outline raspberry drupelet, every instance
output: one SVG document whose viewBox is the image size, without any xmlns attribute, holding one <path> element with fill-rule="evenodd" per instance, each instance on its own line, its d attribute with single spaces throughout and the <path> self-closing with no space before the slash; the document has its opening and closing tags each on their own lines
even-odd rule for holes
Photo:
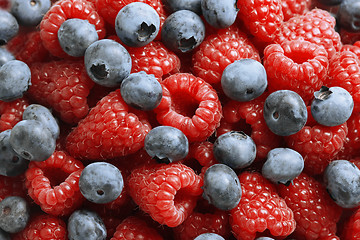
<svg viewBox="0 0 360 240">
<path fill-rule="evenodd" d="M 0 101 L 0 132 L 10 129 L 18 122 L 22 119 L 22 115 L 27 106 L 30 104 L 27 98 L 23 97 L 10 102 L 8 102 Z"/>
<path fill-rule="evenodd" d="M 203 79 L 194 76 L 188 73 L 179 73 L 170 76 L 161 82 L 163 89 L 163 96 L 159 106 L 154 110 L 157 119 L 160 124 L 175 127 L 182 131 L 187 137 L 190 142 L 199 141 L 204 141 L 214 133 L 215 129 L 219 126 L 222 115 L 222 108 L 217 94 L 210 84 L 206 83 Z"/>
</svg>

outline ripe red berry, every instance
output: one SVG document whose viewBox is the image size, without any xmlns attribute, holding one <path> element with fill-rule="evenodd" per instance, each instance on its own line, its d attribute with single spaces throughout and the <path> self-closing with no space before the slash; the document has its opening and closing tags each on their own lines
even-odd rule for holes
<svg viewBox="0 0 360 240">
<path fill-rule="evenodd" d="M 10 102 L 6 102 L 0 101 L 0 132 L 10 129 L 18 122 L 22 119 L 22 115 L 27 106 L 30 104 L 26 97 L 23 97 Z"/>
</svg>

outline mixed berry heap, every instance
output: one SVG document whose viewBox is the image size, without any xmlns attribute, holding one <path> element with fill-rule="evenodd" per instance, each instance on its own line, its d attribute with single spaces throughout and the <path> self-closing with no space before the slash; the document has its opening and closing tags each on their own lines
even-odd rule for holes
<svg viewBox="0 0 360 240">
<path fill-rule="evenodd" d="M 360 4 L 357 0 L 58 0 L 0 0 L 0 240 L 77 240 L 81 239 L 116 240 L 152 239 L 157 240 L 360 240 L 360 31 L 358 15 Z"/>
</svg>

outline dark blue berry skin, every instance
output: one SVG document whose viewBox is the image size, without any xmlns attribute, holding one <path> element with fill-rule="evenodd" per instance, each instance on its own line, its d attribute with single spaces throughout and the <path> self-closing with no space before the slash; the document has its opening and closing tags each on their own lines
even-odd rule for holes
<svg viewBox="0 0 360 240">
<path fill-rule="evenodd" d="M 195 238 L 194 240 L 226 240 L 223 237 L 217 234 L 213 233 L 204 233 L 200 235 Z"/>
<path fill-rule="evenodd" d="M 254 142 L 251 137 L 242 132 L 232 131 L 219 136 L 216 140 L 213 146 L 213 151 L 215 159 L 220 163 L 225 164 L 234 169 L 239 169 L 244 168 L 250 165 L 255 160 L 256 154 L 256 146 Z"/>
<path fill-rule="evenodd" d="M 27 26 L 34 26 L 38 25 L 41 21 L 46 12 L 48 11 L 51 5 L 51 1 L 49 0 L 12 0 L 11 9 L 11 13 L 15 16 L 18 21 L 20 25 Z"/>
<path fill-rule="evenodd" d="M 15 233 L 19 232 L 25 228 L 29 220 L 30 216 L 30 210 L 28 204 L 24 198 L 16 196 L 10 196 L 3 199 L 0 203 L 0 228 L 9 233 Z"/>
<path fill-rule="evenodd" d="M 162 0 L 164 6 L 168 12 L 172 13 L 181 10 L 188 10 L 200 15 L 202 14 L 201 5 L 201 0 L 180 0 L 182 1 L 176 0 Z"/>
<path fill-rule="evenodd" d="M 98 84 L 107 87 L 115 87 L 119 86 L 124 79 L 129 76 L 131 70 L 132 64 L 130 55 L 126 49 L 120 44 L 112 40 L 108 39 L 103 39 L 93 43 L 86 49 L 84 57 L 85 66 L 88 74 L 91 79 Z"/>
<path fill-rule="evenodd" d="M 15 58 L 13 54 L 9 52 L 6 48 L 1 48 L 0 46 L 0 68 L 3 65 L 7 62 L 13 60 L 15 60 Z"/>
<path fill-rule="evenodd" d="M 0 228 L 0 240 L 11 240 L 9 233 L 6 232 Z"/>
<path fill-rule="evenodd" d="M 268 152 L 267 159 L 262 168 L 262 175 L 266 178 L 272 182 L 276 184 L 280 183 L 282 184 L 289 185 L 293 180 L 295 178 L 300 175 L 304 167 L 304 161 L 302 156 L 297 152 L 289 148 L 275 148 Z"/>
<path fill-rule="evenodd" d="M 183 132 L 176 128 L 168 126 L 159 126 L 154 128 L 146 135 L 144 143 L 144 147 L 146 151 L 152 158 L 156 158 L 157 161 L 163 163 L 169 163 L 173 162 L 178 161 L 185 158 L 188 154 L 189 150 L 189 143 L 187 138 Z"/>
<path fill-rule="evenodd" d="M 265 69 L 263 65 L 257 61 L 252 59 L 241 59 L 243 60 L 238 60 L 231 64 L 227 66 L 223 72 L 221 79 L 221 85 L 225 95 L 234 100 L 237 101 L 243 102 L 252 100 L 258 97 L 266 90 L 267 86 L 267 75 Z"/>
<path fill-rule="evenodd" d="M 13 176 L 17 176 L 25 172 L 28 166 L 29 161 L 19 156 L 12 148 L 10 144 L 10 138 L 11 130 L 7 130 L 0 133 L 0 175 L 12 177 Z"/>
<path fill-rule="evenodd" d="M 170 15 L 165 21 L 162 28 L 161 33 L 162 41 L 166 47 L 175 52 L 179 53 L 184 52 L 188 52 L 199 46 L 204 39 L 205 35 L 205 26 L 203 22 L 199 16 L 193 12 L 188 10 L 180 10 Z"/>
<path fill-rule="evenodd" d="M 326 6 L 333 6 L 341 4 L 343 1 L 344 0 L 318 0 L 318 2 Z"/>
<path fill-rule="evenodd" d="M 155 39 L 158 34 L 160 27 L 160 18 L 157 12 L 150 5 L 140 2 L 134 2 L 127 5 L 120 10 L 117 15 L 115 22 L 115 28 L 117 35 L 124 44 L 133 47 L 141 47 L 146 45 Z"/>
<path fill-rule="evenodd" d="M 355 164 L 345 160 L 335 160 L 330 163 L 326 169 L 324 173 L 324 182 L 328 192 L 334 201 L 340 206 L 344 208 L 352 208 L 360 206 L 360 171 Z"/>
<path fill-rule="evenodd" d="M 1 9 L 0 10 L 0 45 L 4 45 L 5 44 L 11 39 L 18 34 L 19 29 L 19 25 L 16 19 L 12 14 L 5 10 Z"/>
<path fill-rule="evenodd" d="M 0 71 L 0 101 L 12 101 L 23 96 L 23 95 L 28 89 L 31 83 L 31 73 L 30 69 L 27 64 L 21 61 L 16 60 L 12 60 L 7 62 L 1 66 Z"/>
<path fill-rule="evenodd" d="M 85 167 L 80 176 L 79 183 L 79 187 L 82 194 L 86 199 L 92 202 L 101 204 L 108 203 L 114 200 L 119 197 L 124 187 L 124 183 L 122 175 L 119 169 L 113 165 L 105 162 L 96 162 L 89 165 Z"/>
<path fill-rule="evenodd" d="M 278 135 L 283 136 L 288 136 L 296 133 L 301 130 L 304 126 L 307 120 L 307 109 L 305 104 L 302 98 L 296 93 L 292 91 L 288 90 L 280 90 L 270 94 L 265 101 L 263 114 L 267 125 L 272 132 Z"/>
<path fill-rule="evenodd" d="M 31 104 L 24 110 L 22 118 L 24 120 L 34 120 L 39 121 L 45 126 L 49 129 L 55 139 L 59 137 L 60 132 L 60 128 L 57 121 L 54 117 L 49 109 L 41 105 L 37 104 Z"/>
<path fill-rule="evenodd" d="M 337 13 L 337 18 L 340 29 L 344 29 L 350 32 L 359 32 L 360 30 L 360 2 L 357 0 L 344 0 L 340 5 L 339 9 Z"/>
<path fill-rule="evenodd" d="M 55 150 L 56 144 L 56 140 L 53 136 L 49 129 L 45 126 L 39 121 L 33 120 L 23 120 L 19 122 L 12 128 L 10 136 L 10 143 L 15 152 L 20 156 L 28 160 L 33 161 L 44 161 L 52 155 Z"/>
<path fill-rule="evenodd" d="M 90 45 L 98 40 L 98 35 L 95 26 L 91 24 L 86 20 L 79 19 L 73 18 L 74 19 L 69 19 L 62 23 L 58 31 L 58 38 L 61 48 L 69 55 L 75 57 L 80 57 L 84 55 L 86 50 Z"/>
<path fill-rule="evenodd" d="M 121 94 L 124 101 L 129 105 L 134 108 L 145 111 L 152 110 L 157 107 L 160 103 L 162 98 L 162 89 L 161 85 L 153 75 L 147 74 L 143 71 L 137 73 L 133 73 L 123 80 L 121 84 Z"/>
<path fill-rule="evenodd" d="M 105 240 L 107 235 L 106 227 L 103 221 L 97 213 L 91 211 L 85 210 L 75 210 L 71 215 L 68 220 L 67 228 L 68 232 L 68 236 L 69 240 L 78 240 L 82 239 L 91 240 Z"/>
<path fill-rule="evenodd" d="M 238 11 L 237 4 L 237 0 L 221 0 L 223 1 L 215 0 L 201 0 L 201 3 L 202 13 L 206 21 L 212 26 L 216 28 L 226 28 L 230 26 L 235 22 L 237 15 Z"/>
<path fill-rule="evenodd" d="M 313 117 L 316 121 L 322 125 L 329 126 L 337 126 L 342 124 L 346 122 L 350 117 L 353 111 L 354 106 L 354 102 L 350 93 L 343 88 L 339 87 L 334 87 L 328 88 L 323 86 L 320 90 L 314 93 L 315 98 L 312 102 L 311 107 L 311 113 Z"/>
<path fill-rule="evenodd" d="M 220 209 L 226 211 L 230 210 L 237 206 L 240 201 L 242 193 L 240 182 L 237 175 L 233 169 L 224 164 L 214 164 L 207 169 L 204 175 L 203 194 L 203 198 L 207 200 L 211 204 Z"/>
</svg>

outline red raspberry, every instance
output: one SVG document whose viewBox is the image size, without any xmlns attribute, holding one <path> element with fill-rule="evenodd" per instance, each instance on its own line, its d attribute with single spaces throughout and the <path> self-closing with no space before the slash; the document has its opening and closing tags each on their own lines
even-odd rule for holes
<svg viewBox="0 0 360 240">
<path fill-rule="evenodd" d="M 355 210 L 347 222 L 344 227 L 342 240 L 359 240 L 360 238 L 360 208 L 359 208 Z"/>
<path fill-rule="evenodd" d="M 26 181 L 25 183 L 28 190 L 28 193 L 35 203 L 39 205 L 44 212 L 57 216 L 69 215 L 82 204 L 83 198 L 78 185 L 80 176 L 83 168 L 83 164 L 66 153 L 61 151 L 55 151 L 51 157 L 42 162 L 36 162 L 34 161 L 30 162 L 28 169 L 26 172 Z"/>
<path fill-rule="evenodd" d="M 0 132 L 10 129 L 18 122 L 22 119 L 22 115 L 27 106 L 29 106 L 29 101 L 24 97 L 23 97 L 10 102 L 6 102 L 0 101 Z"/>
<path fill-rule="evenodd" d="M 304 171 L 311 175 L 320 174 L 324 171 L 329 162 L 334 159 L 337 153 L 341 150 L 344 145 L 345 140 L 348 133 L 348 128 L 346 123 L 338 126 L 330 127 L 325 126 L 318 124 L 312 119 L 311 114 L 308 106 L 308 116 L 309 116 L 307 124 L 298 132 L 285 138 L 288 146 L 294 150 L 300 153 L 304 159 L 305 163 Z"/>
<path fill-rule="evenodd" d="M 161 224 L 164 224 L 170 227 L 175 227 L 181 224 L 192 212 L 196 204 L 197 199 L 202 193 L 202 180 L 191 168 L 179 163 L 173 163 L 169 164 L 160 164 L 146 165 L 140 168 L 133 170 L 128 179 L 129 192 L 135 203 L 139 205 L 140 209 L 149 214 L 153 219 Z"/>
<path fill-rule="evenodd" d="M 4 9 L 8 9 L 10 7 L 10 3 L 9 0 L 0 0 L 0 8 Z"/>
<path fill-rule="evenodd" d="M 284 237 L 290 235 L 295 229 L 296 223 L 294 219 L 294 215 L 290 208 L 286 205 L 285 200 L 279 197 L 274 186 L 258 172 L 244 172 L 239 175 L 242 191 L 242 196 L 238 206 L 230 211 L 230 223 L 235 236 L 237 239 L 248 240 L 253 240 L 258 236 L 257 232 L 261 233 L 268 229 L 272 236 L 280 236 Z"/>
<path fill-rule="evenodd" d="M 36 63 L 30 66 L 32 75 L 31 78 L 31 85 L 28 91 L 29 96 L 39 103 L 55 110 L 62 120 L 68 123 L 76 123 L 87 115 L 89 111 L 89 108 L 87 102 L 87 97 L 94 83 L 88 76 L 85 69 L 83 61 L 65 60 L 53 61 L 45 63 Z"/>
<path fill-rule="evenodd" d="M 339 32 L 340 36 L 341 36 L 341 40 L 343 44 L 352 44 L 359 40 L 360 38 L 360 33 L 358 32 L 349 32 L 342 28 L 341 28 Z"/>
<path fill-rule="evenodd" d="M 327 86 L 330 87 L 334 86 L 341 87 L 345 89 L 352 95 L 354 102 L 354 112 L 358 112 L 360 109 L 360 60 L 358 56 L 354 52 L 350 51 L 341 51 L 334 56 L 330 61 L 328 75 Z"/>
<path fill-rule="evenodd" d="M 33 31 L 31 32 L 21 32 L 16 36 L 9 41 L 6 45 L 7 50 L 14 55 L 16 59 L 24 62 L 29 65 L 36 62 L 43 62 L 48 60 L 50 54 L 48 50 L 44 46 L 40 37 L 40 31 Z"/>
<path fill-rule="evenodd" d="M 116 231 L 111 239 L 112 240 L 133 240 L 138 239 L 157 240 L 161 240 L 163 239 L 159 233 L 153 228 L 147 225 L 147 223 L 138 217 L 130 216 L 123 221 L 117 226 Z"/>
<path fill-rule="evenodd" d="M 24 183 L 24 175 L 17 176 L 15 177 L 11 177 L 0 175 L 0 201 L 1 201 L 5 198 L 11 196 L 16 196 L 25 197 L 27 194 L 27 190 Z"/>
<path fill-rule="evenodd" d="M 247 124 L 251 126 L 251 131 L 250 136 L 254 141 L 256 145 L 257 151 L 257 159 L 262 159 L 266 158 L 268 152 L 272 149 L 281 146 L 282 142 L 282 137 L 274 134 L 267 126 L 265 120 L 263 116 L 263 110 L 264 102 L 266 98 L 266 94 L 260 97 L 248 102 L 243 102 L 231 101 L 224 106 L 224 120 L 230 124 L 234 123 L 238 123 L 242 124 L 241 120 L 245 120 Z M 244 131 L 248 127 L 244 127 L 244 129 L 238 129 Z"/>
<path fill-rule="evenodd" d="M 214 164 L 218 163 L 215 158 L 213 152 L 213 143 L 206 141 L 204 142 L 195 142 L 190 145 L 189 150 L 189 157 L 193 158 L 197 160 L 201 166 L 206 167 L 210 166 Z"/>
<path fill-rule="evenodd" d="M 303 15 L 310 10 L 311 5 L 312 1 L 310 0 L 283 0 L 281 1 L 283 16 L 284 14 L 284 21 L 286 21 L 295 16 L 299 15 Z"/>
<path fill-rule="evenodd" d="M 70 56 L 64 52 L 59 43 L 57 33 L 62 23 L 68 19 L 75 18 L 83 19 L 84 20 L 88 20 L 89 23 L 94 25 L 100 39 L 105 38 L 105 33 L 104 22 L 102 18 L 97 13 L 93 4 L 85 0 L 59 0 L 52 6 L 44 16 L 40 24 L 40 35 L 43 43 L 45 47 L 49 52 L 55 56 L 63 58 Z"/>
<path fill-rule="evenodd" d="M 18 233 L 14 235 L 13 240 L 67 240 L 67 232 L 66 225 L 64 221 L 57 217 L 46 214 L 42 214 L 35 217 L 31 219 L 25 229 Z"/>
<path fill-rule="evenodd" d="M 319 90 L 327 76 L 327 71 L 329 63 L 328 59 L 328 55 L 324 48 L 308 41 L 300 40 L 284 41 L 280 44 L 272 44 L 266 47 L 264 51 L 264 66 L 266 70 L 268 79 L 268 85 L 270 92 L 287 89 L 294 91 L 300 95 L 305 101 L 312 100 L 314 92 Z"/>
<path fill-rule="evenodd" d="M 199 235 L 205 233 L 215 233 L 227 239 L 230 234 L 230 229 L 228 213 L 224 211 L 216 210 L 215 209 L 214 213 L 206 213 L 194 212 L 188 216 L 188 218 L 180 225 L 174 229 L 175 239 L 180 240 L 191 240 L 195 239 Z"/>
<path fill-rule="evenodd" d="M 248 39 L 247 36 L 235 27 L 232 27 L 220 30 L 215 34 L 208 36 L 200 45 L 193 55 L 192 59 L 193 67 L 193 71 L 195 75 L 203 79 L 207 82 L 212 84 L 216 83 L 220 83 L 222 73 L 227 66 L 237 60 L 248 58 L 254 59 L 260 62 L 260 57 L 258 51 Z"/>
<path fill-rule="evenodd" d="M 292 181 L 294 182 L 288 186 L 282 184 L 278 185 L 279 195 L 284 198 L 288 207 L 292 209 L 297 225 L 294 234 L 297 239 L 314 240 L 331 235 L 336 233 L 337 227 L 336 225 L 340 218 L 342 210 L 330 197 L 325 188 L 321 183 L 303 173 Z"/>
<path fill-rule="evenodd" d="M 245 25 L 250 31 L 253 35 L 265 42 L 272 42 L 282 23 L 283 23 L 284 17 L 282 10 L 282 5 L 280 0 L 272 0 L 268 1 L 258 0 L 254 0 L 250 1 L 246 0 L 237 0 L 237 6 L 239 9 L 238 17 L 243 21 Z"/>
<path fill-rule="evenodd" d="M 337 155 L 336 159 L 345 159 L 349 160 L 356 156 L 359 156 L 360 150 L 360 130 L 359 132 L 360 126 L 360 113 L 356 112 L 347 120 L 348 133 L 343 147 L 341 150 Z"/>
<path fill-rule="evenodd" d="M 331 59 L 336 52 L 340 50 L 342 45 L 341 41 L 340 36 L 334 29 L 336 22 L 335 18 L 328 13 L 327 11 L 319 9 L 314 9 L 303 15 L 296 16 L 283 23 L 281 27 L 280 32 L 277 36 L 275 40 L 278 43 L 288 40 L 302 39 L 318 45 L 324 47 L 328 54 L 328 58 Z"/>
<path fill-rule="evenodd" d="M 215 130 L 219 125 L 222 114 L 222 108 L 216 92 L 209 83 L 188 73 L 178 73 L 170 76 L 161 83 L 163 88 L 163 97 L 158 107 L 154 111 L 156 114 L 157 119 L 160 124 L 174 127 L 180 129 L 187 137 L 191 141 L 203 141 L 210 137 Z"/>
<path fill-rule="evenodd" d="M 120 89 L 110 93 L 99 101 L 95 107 L 91 109 L 89 113 L 67 137 L 66 148 L 73 157 L 80 159 L 109 159 L 134 153 L 143 147 L 145 136 L 149 132 L 151 127 L 148 122 L 144 113 L 140 111 L 132 110 L 126 104 L 122 98 L 120 93 Z"/>
</svg>

